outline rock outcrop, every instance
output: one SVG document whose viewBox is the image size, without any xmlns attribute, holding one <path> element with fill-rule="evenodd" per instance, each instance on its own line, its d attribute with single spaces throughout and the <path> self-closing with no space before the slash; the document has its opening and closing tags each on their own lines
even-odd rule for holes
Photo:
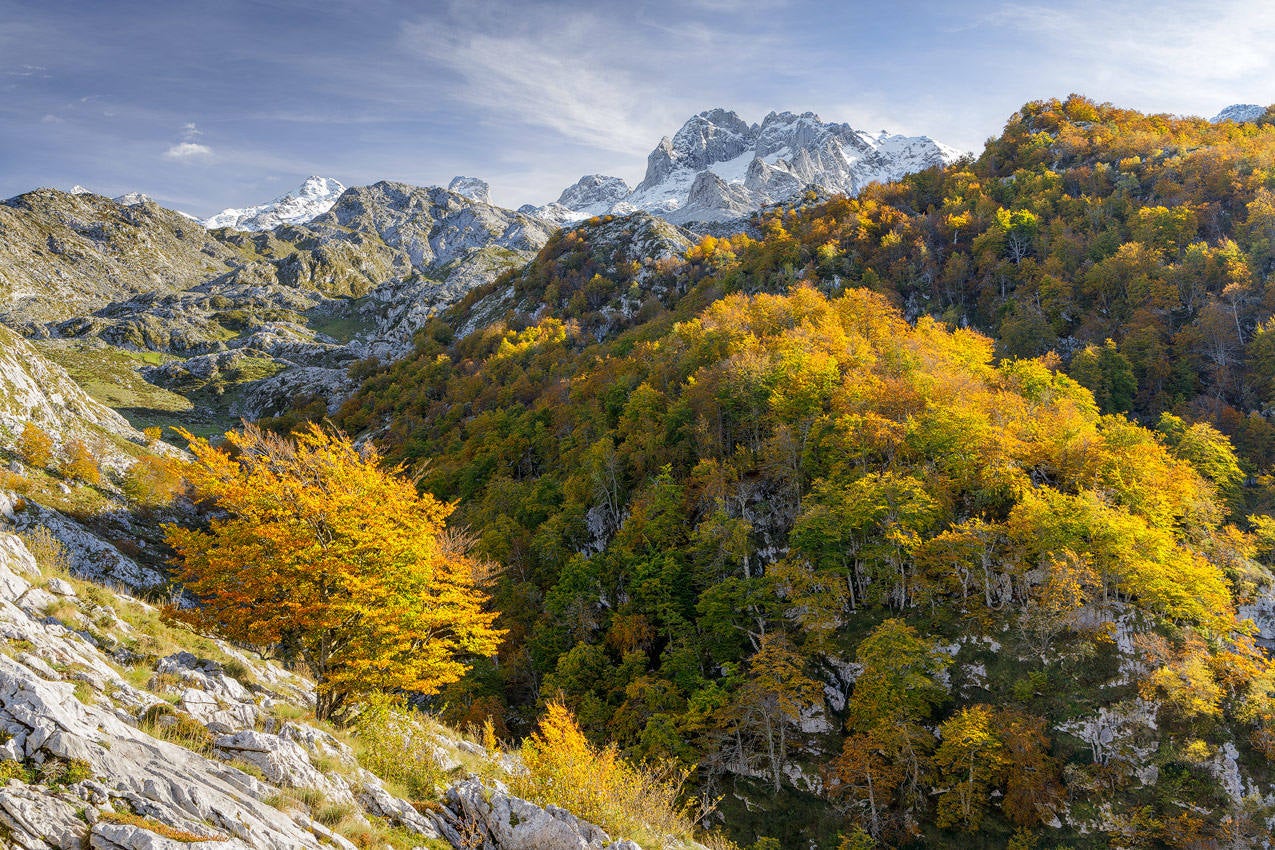
<svg viewBox="0 0 1275 850">
<path fill-rule="evenodd" d="M 870 182 L 895 180 L 916 171 L 953 162 L 961 153 L 929 138 L 859 131 L 846 124 L 825 123 L 814 113 L 771 112 L 760 124 L 750 124 L 733 111 L 717 108 L 694 115 L 672 138 L 663 138 L 648 157 L 645 178 L 631 191 L 617 178 L 590 176 L 564 191 L 556 203 L 525 209 L 553 223 L 564 224 L 607 213 L 623 214 L 641 209 L 681 225 L 707 226 L 740 219 L 765 206 L 787 201 L 808 189 L 827 194 L 856 194 Z"/>
<path fill-rule="evenodd" d="M 119 469 L 131 462 L 116 446 L 117 441 L 142 442 L 143 436 L 119 414 L 90 397 L 62 368 L 43 357 L 32 345 L 4 326 L 0 325 L 0 445 L 11 449 L 26 423 L 33 423 L 61 443 L 77 439 L 93 444 L 102 458 Z"/>
<path fill-rule="evenodd" d="M 497 773 L 523 769 L 505 758 L 440 731 L 433 734 L 439 771 L 460 774 L 442 796 L 440 805 L 420 809 L 391 793 L 377 776 L 360 766 L 354 750 L 331 734 L 304 722 L 280 719 L 278 707 L 291 706 L 288 716 L 314 703 L 310 683 L 271 664 L 249 658 L 221 643 L 202 641 L 221 661 L 183 650 L 149 661 L 144 654 L 157 613 L 141 601 L 45 574 L 19 535 L 0 531 L 0 845 L 25 850 L 170 850 L 205 847 L 218 850 L 289 850 L 356 847 L 321 811 L 336 811 L 363 836 L 378 823 L 418 840 L 420 847 L 505 850 L 641 850 L 632 841 L 614 840 L 599 828 L 557 807 L 541 807 L 514 795 L 498 780 L 465 776 L 461 759 L 485 762 Z"/>
</svg>

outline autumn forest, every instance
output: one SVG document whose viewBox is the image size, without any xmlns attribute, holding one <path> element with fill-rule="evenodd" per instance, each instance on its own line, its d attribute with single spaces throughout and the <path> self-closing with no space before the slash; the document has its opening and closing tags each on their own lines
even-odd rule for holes
<svg viewBox="0 0 1275 850">
<path fill-rule="evenodd" d="M 1146 115 L 1075 97 L 1027 104 L 979 156 L 846 197 L 817 197 L 762 214 L 748 233 L 704 236 L 688 253 L 662 258 L 630 256 L 612 238 L 625 219 L 597 218 L 557 233 L 532 264 L 472 293 L 417 335 L 415 354 L 387 367 L 357 366 L 362 387 L 334 420 L 349 435 L 368 434 L 389 459 L 415 471 L 421 490 L 456 506 L 449 523 L 472 536 L 475 555 L 499 567 L 491 597 L 503 642 L 430 703 L 455 725 L 491 723 L 500 736 L 526 736 L 548 701 L 567 707 L 588 736 L 637 762 L 674 759 L 690 771 L 690 793 L 711 801 L 740 846 L 942 847 L 1213 847 L 1257 844 L 1271 814 L 1262 797 L 1224 786 L 1223 761 L 1248 775 L 1269 776 L 1275 756 L 1275 669 L 1246 607 L 1272 579 L 1275 367 L 1275 117 L 1242 124 Z M 508 291 L 502 320 L 474 331 L 469 312 Z M 317 412 L 303 405 L 266 425 L 285 431 Z"/>
</svg>

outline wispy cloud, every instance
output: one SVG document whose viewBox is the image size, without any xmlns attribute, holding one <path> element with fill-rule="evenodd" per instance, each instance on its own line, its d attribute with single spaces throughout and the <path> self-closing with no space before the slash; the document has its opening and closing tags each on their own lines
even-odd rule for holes
<svg viewBox="0 0 1275 850">
<path fill-rule="evenodd" d="M 35 65 L 25 64 L 12 68 L 6 69 L 3 73 L 4 76 L 15 78 L 38 78 L 47 79 L 49 76 L 47 67 L 40 65 Z"/>
<path fill-rule="evenodd" d="M 452 7 L 451 13 L 405 23 L 401 29 L 400 46 L 459 81 L 455 99 L 487 110 L 495 120 L 547 129 L 576 144 L 639 156 L 646 153 L 660 136 L 671 132 L 694 111 L 716 105 L 739 106 L 738 102 L 721 103 L 724 77 L 735 90 L 741 80 L 761 69 L 782 49 L 778 39 L 766 30 L 744 33 L 751 19 L 728 12 L 739 0 L 698 0 L 689 11 L 699 16 L 673 15 L 661 4 L 639 5 L 626 17 L 588 7 L 531 6 L 512 17 L 499 3 L 474 2 Z"/>
<path fill-rule="evenodd" d="M 500 35 L 477 32 L 462 32 L 441 36 L 432 22 L 412 22 L 402 26 L 402 45 L 460 77 L 464 89 L 462 97 L 494 113 L 495 118 L 549 128 L 574 141 L 608 150 L 632 152 L 636 139 L 649 138 L 653 118 L 639 104 L 651 107 L 654 81 L 643 81 L 615 63 L 604 62 L 597 52 L 616 41 L 598 19 L 583 14 L 576 21 L 555 28 Z"/>
<path fill-rule="evenodd" d="M 1270 85 L 1275 76 L 1275 53 L 1269 48 L 1275 37 L 1275 4 L 1245 0 L 1169 0 L 1152 8 L 1142 5 L 1085 2 L 1070 6 L 1036 3 L 1007 3 L 986 18 L 987 22 L 1039 38 L 1070 69 L 1074 90 L 1088 84 L 1106 88 L 1116 96 L 1127 97 L 1139 94 L 1162 102 L 1180 104 L 1177 110 L 1218 108 L 1232 101 L 1238 88 L 1264 89 L 1267 101 L 1273 96 Z"/>
<path fill-rule="evenodd" d="M 189 163 L 210 161 L 214 158 L 215 154 L 212 148 L 197 141 L 203 134 L 197 127 L 195 123 L 189 122 L 183 125 L 180 136 L 181 141 L 172 145 L 164 152 L 163 157 L 169 160 Z"/>
</svg>

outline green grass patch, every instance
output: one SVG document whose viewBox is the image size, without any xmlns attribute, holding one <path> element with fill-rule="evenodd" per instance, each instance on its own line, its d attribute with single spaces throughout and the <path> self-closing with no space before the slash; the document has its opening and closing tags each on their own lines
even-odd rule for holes
<svg viewBox="0 0 1275 850">
<path fill-rule="evenodd" d="M 83 340 L 38 340 L 33 342 L 42 354 L 65 369 L 81 388 L 97 401 L 123 412 L 133 425 L 139 428 L 162 423 L 147 421 L 142 417 L 135 421 L 126 414 L 130 410 L 146 410 L 161 414 L 180 414 L 192 410 L 194 406 L 190 399 L 146 381 L 138 371 L 142 366 L 162 364 L 179 358 L 164 353 L 151 351 L 137 352 Z"/>
</svg>

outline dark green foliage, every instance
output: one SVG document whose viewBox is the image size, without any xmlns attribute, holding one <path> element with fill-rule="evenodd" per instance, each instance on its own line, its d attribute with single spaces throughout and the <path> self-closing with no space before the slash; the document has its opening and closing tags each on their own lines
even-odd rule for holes
<svg viewBox="0 0 1275 850">
<path fill-rule="evenodd" d="M 1076 98 L 1027 105 L 978 159 L 761 221 L 762 239 L 707 240 L 658 271 L 659 297 L 647 315 L 611 323 L 605 310 L 638 278 L 597 249 L 598 222 L 558 235 L 529 268 L 477 293 L 418 335 L 415 355 L 372 374 L 338 417 L 351 432 L 388 425 L 382 441 L 390 457 L 420 466 L 422 488 L 459 503 L 455 517 L 505 569 L 494 595 L 510 637 L 498 662 L 448 692 L 456 718 L 495 713 L 514 735 L 527 732 L 540 700 L 562 699 L 588 733 L 639 758 L 672 756 L 697 765 L 699 790 L 727 796 L 728 822 L 745 843 L 835 846 L 838 831 L 852 848 L 880 838 L 900 846 L 1027 847 L 1038 823 L 1052 820 L 1063 775 L 1074 814 L 1104 802 L 1122 833 L 1160 842 L 1182 825 L 1167 800 L 1200 799 L 1203 841 L 1217 836 L 1233 807 L 1202 784 L 1198 765 L 1173 769 L 1167 798 L 1151 801 L 1124 764 L 1105 761 L 1060 726 L 1131 702 L 1142 684 L 1125 675 L 1131 653 L 1156 648 L 1157 682 L 1173 685 L 1182 669 L 1226 693 L 1205 713 L 1253 759 L 1275 714 L 1254 703 L 1266 668 L 1234 635 L 1233 592 L 1264 569 L 1254 563 L 1240 508 L 1263 502 L 1221 432 L 1231 435 L 1254 472 L 1275 461 L 1275 431 L 1252 405 L 1269 400 L 1275 348 L 1259 325 L 1275 302 L 1266 285 L 1275 264 L 1275 128 L 1145 116 Z M 1001 810 L 1008 788 L 1025 800 L 1013 737 L 992 723 L 1000 763 L 978 836 L 938 828 L 934 800 L 956 781 L 931 764 L 937 726 L 982 705 L 1047 737 L 1047 751 L 1034 751 L 1040 806 Z M 868 774 L 896 783 L 889 794 L 867 803 L 852 789 L 824 786 L 846 819 L 775 771 L 776 751 L 828 778 L 837 753 L 853 754 L 846 785 Z M 845 664 L 893 633 L 891 658 L 917 658 L 913 680 L 875 691 L 843 679 Z M 509 286 L 550 306 L 538 323 L 518 313 L 462 338 L 457 333 L 474 304 Z M 1152 736 L 1195 735 L 1199 718 L 1165 712 Z M 1112 636 L 1123 611 L 1139 648 L 1122 653 Z M 957 656 L 944 688 L 937 646 Z M 1162 424 L 1156 434 L 1130 423 L 1121 413 Z M 828 717 L 828 728 L 812 732 L 802 713 Z M 747 795 L 755 812 L 734 811 L 732 792 Z"/>
</svg>

